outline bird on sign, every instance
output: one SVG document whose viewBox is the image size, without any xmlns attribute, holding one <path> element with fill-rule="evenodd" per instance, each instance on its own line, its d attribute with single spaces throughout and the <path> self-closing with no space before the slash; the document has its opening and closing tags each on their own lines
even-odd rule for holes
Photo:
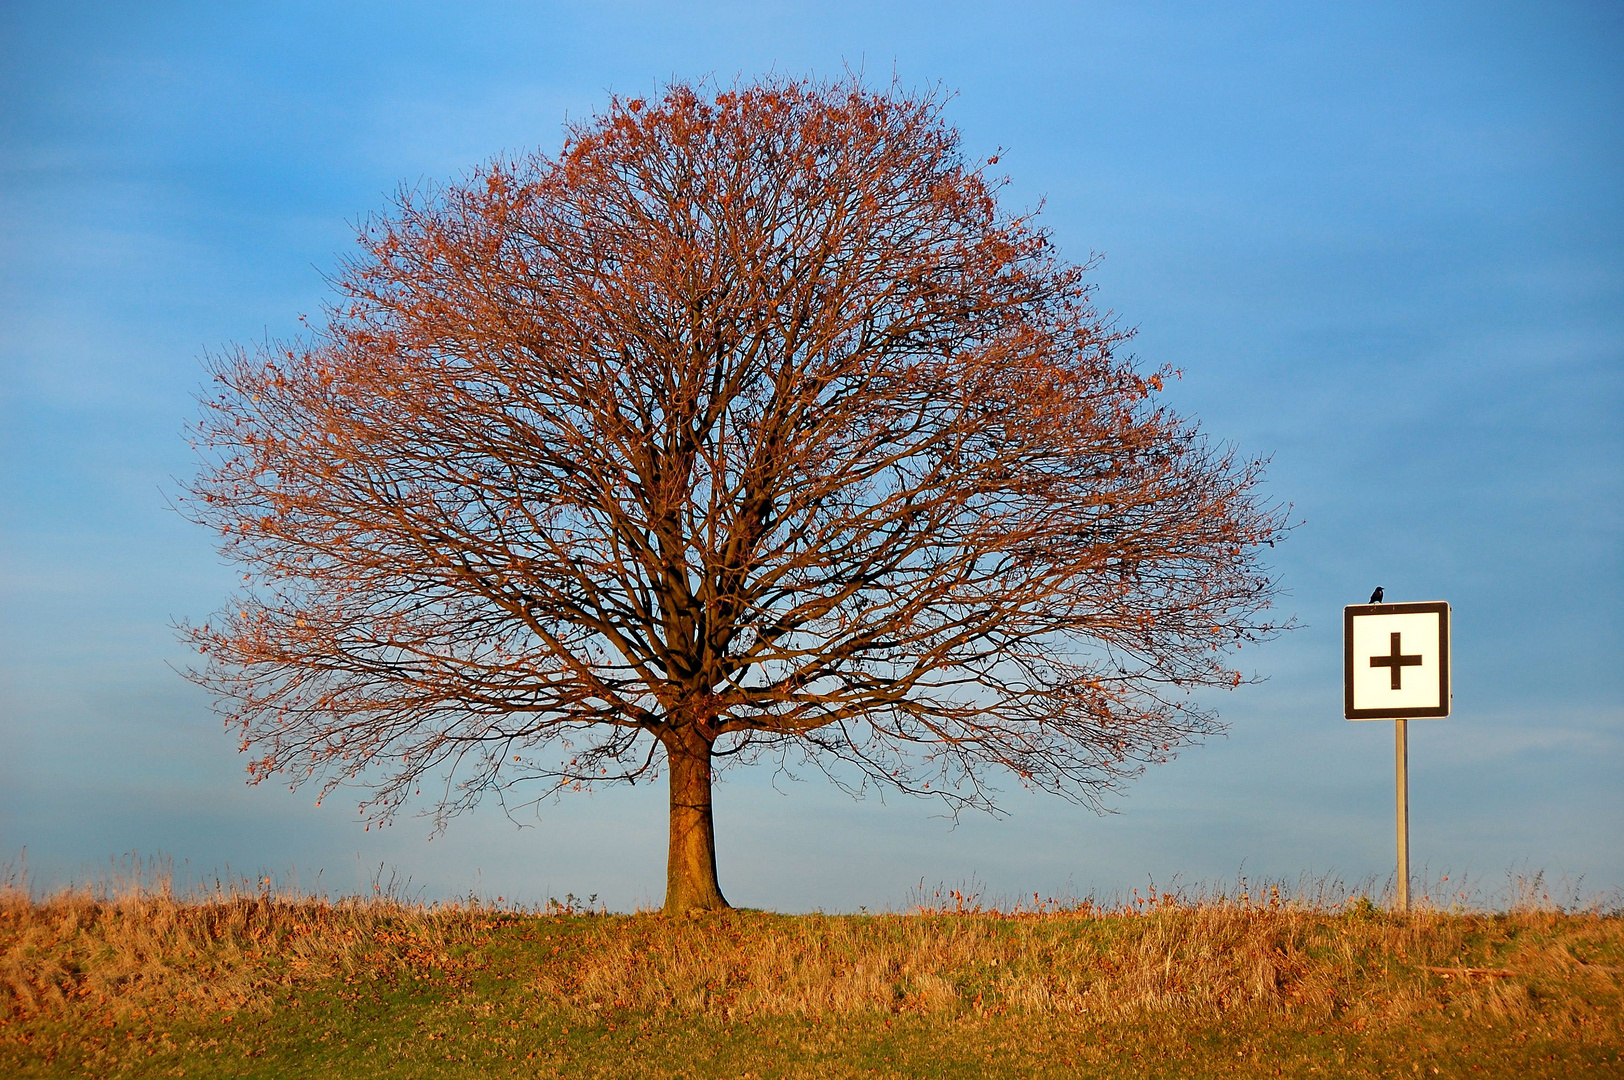
<svg viewBox="0 0 1624 1080">
<path fill-rule="evenodd" d="M 1371 595 L 1369 603 L 1374 604 L 1379 604 L 1383 602 L 1384 591 L 1382 586 L 1377 586 Z"/>
</svg>

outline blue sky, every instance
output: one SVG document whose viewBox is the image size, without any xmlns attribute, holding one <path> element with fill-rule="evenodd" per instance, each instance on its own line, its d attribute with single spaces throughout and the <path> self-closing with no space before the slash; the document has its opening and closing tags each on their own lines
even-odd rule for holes
<svg viewBox="0 0 1624 1080">
<path fill-rule="evenodd" d="M 1304 523 L 1272 557 L 1300 630 L 1240 658 L 1266 681 L 1214 699 L 1231 732 L 1147 774 L 1103 815 L 1014 789 L 1007 819 L 942 820 L 936 805 L 898 798 L 853 801 L 822 784 L 735 771 L 718 791 L 719 869 L 732 902 L 788 910 L 900 906 L 913 884 L 976 880 L 1005 897 L 1263 874 L 1388 875 L 1392 856 L 1392 725 L 1340 720 L 1340 608 L 1385 584 L 1390 599 L 1447 599 L 1454 605 L 1455 715 L 1411 725 L 1412 847 L 1417 867 L 1494 888 L 1510 871 L 1582 878 L 1585 892 L 1624 889 L 1624 95 L 1624 11 L 1615 4 L 848 4 L 51 4 L 19 2 L 0 10 L 0 861 L 26 857 L 42 883 L 84 877 L 119 853 L 167 854 L 188 871 L 269 871 L 344 892 L 385 864 L 433 896 L 479 891 L 521 900 L 597 892 L 614 907 L 658 902 L 663 888 L 664 792 L 609 789 L 548 804 L 521 829 L 492 809 L 475 812 L 432 841 L 421 818 L 364 833 L 342 800 L 244 783 L 243 761 L 202 694 L 170 669 L 185 660 L 170 624 L 210 613 L 234 584 L 207 536 L 165 506 L 194 465 L 183 438 L 207 349 L 291 332 L 327 295 L 323 276 L 350 247 L 353 227 L 402 184 L 448 178 L 501 151 L 558 146 L 561 123 L 674 77 L 864 73 L 956 93 L 947 111 L 972 155 L 1002 150 L 1011 209 L 1037 205 L 1068 256 L 1100 252 L 1099 301 L 1138 328 L 1137 355 L 1185 371 L 1168 396 L 1219 440 L 1272 459 L 1267 489 Z"/>
</svg>

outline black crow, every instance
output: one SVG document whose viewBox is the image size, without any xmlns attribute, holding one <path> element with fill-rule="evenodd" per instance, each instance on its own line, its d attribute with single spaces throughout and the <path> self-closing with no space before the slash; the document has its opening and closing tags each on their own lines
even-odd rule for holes
<svg viewBox="0 0 1624 1080">
<path fill-rule="evenodd" d="M 1383 602 L 1384 591 L 1382 586 L 1377 586 L 1371 595 L 1369 603 L 1374 604 L 1379 604 Z"/>
</svg>

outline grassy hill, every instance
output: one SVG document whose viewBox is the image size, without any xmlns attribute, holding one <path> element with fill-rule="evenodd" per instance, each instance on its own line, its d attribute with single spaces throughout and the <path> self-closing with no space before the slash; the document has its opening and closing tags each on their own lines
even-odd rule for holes
<svg viewBox="0 0 1624 1080">
<path fill-rule="evenodd" d="M 789 916 L 743 911 L 693 918 L 505 910 L 484 904 L 416 905 L 388 899 L 338 901 L 242 891 L 182 901 L 161 890 L 112 896 L 70 891 L 43 898 L 16 889 L 0 892 L 0 1075 L 23 1077 L 887 1077 L 1624 1076 L 1624 918 L 1555 912 L 1385 914 L 1366 901 L 1309 907 L 1268 895 L 1194 903 L 1163 897 L 1106 911 L 1087 904 L 1020 912 L 927 909 L 911 914 Z"/>
</svg>

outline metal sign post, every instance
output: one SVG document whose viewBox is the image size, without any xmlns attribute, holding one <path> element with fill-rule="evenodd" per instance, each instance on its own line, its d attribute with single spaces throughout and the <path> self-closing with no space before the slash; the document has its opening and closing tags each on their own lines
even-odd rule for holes
<svg viewBox="0 0 1624 1080">
<path fill-rule="evenodd" d="M 1452 693 L 1450 678 L 1450 610 L 1447 602 L 1435 602 L 1352 605 L 1344 608 L 1344 677 L 1345 717 L 1350 720 L 1392 719 L 1395 723 L 1395 786 L 1397 850 L 1396 901 L 1399 911 L 1410 910 L 1407 720 L 1449 715 Z"/>
<path fill-rule="evenodd" d="M 1399 718 L 1394 721 L 1395 729 L 1396 812 L 1397 832 L 1397 903 L 1400 912 L 1408 912 L 1410 907 L 1410 874 L 1408 808 L 1407 741 L 1407 719 Z"/>
</svg>

